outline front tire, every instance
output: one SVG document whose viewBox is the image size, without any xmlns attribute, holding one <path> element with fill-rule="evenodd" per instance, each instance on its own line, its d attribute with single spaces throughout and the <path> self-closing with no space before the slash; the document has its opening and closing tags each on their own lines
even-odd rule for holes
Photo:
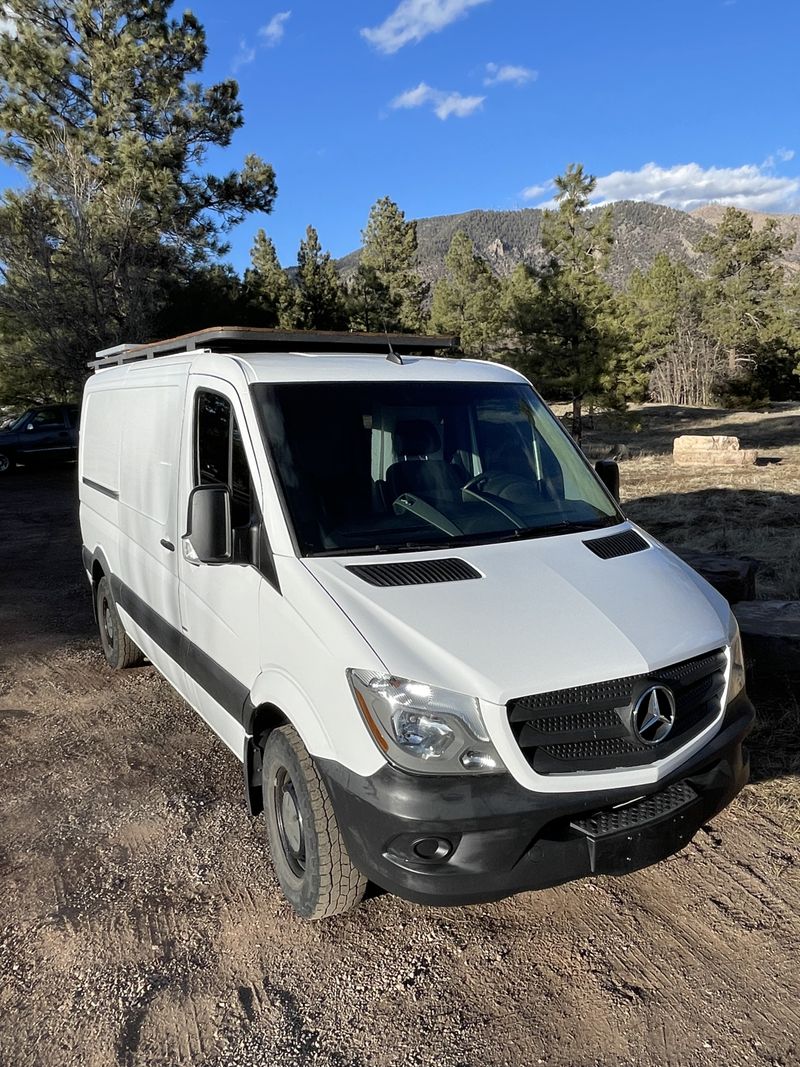
<svg viewBox="0 0 800 1067">
<path fill-rule="evenodd" d="M 299 736 L 290 725 L 271 731 L 264 748 L 262 767 L 262 784 L 264 807 L 273 865 L 283 892 L 299 916 L 308 919 L 321 919 L 344 913 L 357 905 L 363 897 L 368 882 L 350 861 L 326 787 Z"/>
<path fill-rule="evenodd" d="M 15 469 L 15 461 L 12 453 L 0 450 L 0 476 L 10 474 Z"/>
<path fill-rule="evenodd" d="M 103 577 L 98 584 L 96 593 L 97 617 L 101 643 L 106 660 L 113 669 L 118 670 L 138 666 L 144 662 L 144 655 L 127 634 L 120 619 L 111 592 L 110 582 L 107 577 Z"/>
</svg>

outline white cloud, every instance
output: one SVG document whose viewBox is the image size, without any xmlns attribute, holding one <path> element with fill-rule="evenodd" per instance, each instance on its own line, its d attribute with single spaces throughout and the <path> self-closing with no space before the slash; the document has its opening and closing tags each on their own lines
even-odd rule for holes
<svg viewBox="0 0 800 1067">
<path fill-rule="evenodd" d="M 486 75 L 483 85 L 492 86 L 503 83 L 510 83 L 520 86 L 538 77 L 538 72 L 532 69 L 523 66 L 510 64 L 502 65 L 495 63 L 486 63 Z"/>
<path fill-rule="evenodd" d="M 781 147 L 767 157 L 761 166 L 766 169 L 774 168 L 778 164 L 791 161 L 795 156 L 795 150 Z"/>
<path fill-rule="evenodd" d="M 465 96 L 457 92 L 438 90 L 421 81 L 419 85 L 400 94 L 389 103 L 392 109 L 411 109 L 429 105 L 440 120 L 445 120 L 451 116 L 463 118 L 468 116 L 481 106 L 486 97 L 480 96 Z"/>
<path fill-rule="evenodd" d="M 402 0 L 396 8 L 379 26 L 361 29 L 361 35 L 378 50 L 391 55 L 410 42 L 417 43 L 430 34 L 440 31 L 465 14 L 472 8 L 490 0 Z"/>
<path fill-rule="evenodd" d="M 245 37 L 240 40 L 239 49 L 232 62 L 232 69 L 234 73 L 238 72 L 241 68 L 252 63 L 256 57 L 258 43 L 263 47 L 274 47 L 283 39 L 285 31 L 285 24 L 291 15 L 291 11 L 287 10 L 276 14 L 264 25 L 258 29 L 258 41 L 252 45 Z"/>
<path fill-rule="evenodd" d="M 270 47 L 277 45 L 283 38 L 285 30 L 285 24 L 291 15 L 291 11 L 289 10 L 275 14 L 265 26 L 261 26 L 257 33 L 265 42 Z"/>
<path fill-rule="evenodd" d="M 600 205 L 627 199 L 662 204 L 687 211 L 712 203 L 758 211 L 784 211 L 800 209 L 800 177 L 776 175 L 765 165 L 746 164 L 739 167 L 702 167 L 696 163 L 681 164 L 666 168 L 651 162 L 636 171 L 616 171 L 598 178 L 591 202 Z M 522 192 L 524 199 L 536 199 L 542 194 L 541 186 L 532 186 Z M 553 200 L 536 206 L 552 207 Z"/>
<path fill-rule="evenodd" d="M 527 200 L 536 199 L 551 191 L 553 187 L 552 183 L 546 183 L 527 186 L 522 192 L 522 197 Z"/>
<path fill-rule="evenodd" d="M 256 52 L 255 47 L 249 45 L 245 39 L 241 39 L 239 49 L 232 62 L 232 67 L 234 74 L 243 67 L 253 62 L 255 58 Z"/>
</svg>

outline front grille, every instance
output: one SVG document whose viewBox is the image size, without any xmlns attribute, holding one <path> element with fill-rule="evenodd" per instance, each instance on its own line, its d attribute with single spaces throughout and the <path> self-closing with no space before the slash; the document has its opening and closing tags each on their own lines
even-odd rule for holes
<svg viewBox="0 0 800 1067">
<path fill-rule="evenodd" d="M 358 565 L 350 565 L 345 568 L 371 585 L 384 587 L 418 585 L 477 579 L 482 577 L 481 573 L 464 560 L 457 558 L 443 558 L 430 560 Z"/>
<path fill-rule="evenodd" d="M 694 801 L 698 794 L 688 782 L 682 781 L 674 784 L 659 792 L 620 807 L 603 810 L 582 818 L 573 820 L 571 826 L 589 836 L 595 838 L 635 829 L 645 824 L 671 815 Z"/>
<path fill-rule="evenodd" d="M 567 773 L 643 766 L 663 758 L 688 742 L 718 716 L 723 693 L 726 658 L 723 648 L 650 673 L 519 698 L 510 702 L 507 707 L 510 726 L 524 756 L 535 771 L 540 774 Z M 672 689 L 676 706 L 675 722 L 668 737 L 656 745 L 646 745 L 630 729 L 631 708 L 642 692 L 656 682 Z"/>
</svg>

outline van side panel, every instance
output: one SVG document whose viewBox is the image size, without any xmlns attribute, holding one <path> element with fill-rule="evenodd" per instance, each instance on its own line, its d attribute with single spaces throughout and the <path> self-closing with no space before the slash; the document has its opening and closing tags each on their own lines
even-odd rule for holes
<svg viewBox="0 0 800 1067">
<path fill-rule="evenodd" d="M 131 368 L 101 372 L 86 385 L 86 418 L 81 436 L 81 521 L 84 543 L 89 552 L 104 557 L 111 572 L 112 589 L 122 621 L 132 639 L 182 694 L 186 693 L 185 674 L 174 655 L 181 637 L 177 567 L 179 528 L 177 509 L 177 485 L 183 405 L 189 363 Z M 151 625 L 141 626 L 145 611 Z"/>
</svg>

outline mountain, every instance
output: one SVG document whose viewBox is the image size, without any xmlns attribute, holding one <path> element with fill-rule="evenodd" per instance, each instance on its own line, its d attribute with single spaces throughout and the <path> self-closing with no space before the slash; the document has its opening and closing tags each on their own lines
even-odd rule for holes
<svg viewBox="0 0 800 1067">
<path fill-rule="evenodd" d="M 770 218 L 777 221 L 779 230 L 783 236 L 791 238 L 794 243 L 784 255 L 784 259 L 788 268 L 793 271 L 800 271 L 800 214 L 784 214 L 749 211 L 745 213 L 753 220 L 755 230 L 761 229 Z M 717 226 L 721 220 L 725 210 L 724 206 L 713 204 L 696 209 L 692 213 L 692 217 L 697 218 L 710 225 Z"/>
<path fill-rule="evenodd" d="M 707 260 L 693 249 L 701 237 L 716 227 L 724 209 L 712 205 L 690 213 L 646 202 L 621 201 L 612 205 L 614 244 L 608 276 L 615 287 L 622 288 L 633 270 L 648 268 L 659 253 L 665 252 L 703 274 Z M 417 221 L 420 274 L 431 283 L 442 275 L 444 259 L 455 231 L 464 230 L 498 276 L 508 276 L 521 261 L 535 264 L 541 260 L 540 227 L 543 213 L 540 209 L 531 208 L 509 211 L 476 210 L 460 214 L 424 218 Z M 359 252 L 355 251 L 337 261 L 337 267 L 347 279 L 357 267 Z M 800 239 L 800 216 L 775 216 L 786 230 Z M 785 257 L 789 268 L 800 269 L 800 247 L 798 243 Z M 766 217 L 752 213 L 757 225 L 762 225 Z"/>
</svg>

